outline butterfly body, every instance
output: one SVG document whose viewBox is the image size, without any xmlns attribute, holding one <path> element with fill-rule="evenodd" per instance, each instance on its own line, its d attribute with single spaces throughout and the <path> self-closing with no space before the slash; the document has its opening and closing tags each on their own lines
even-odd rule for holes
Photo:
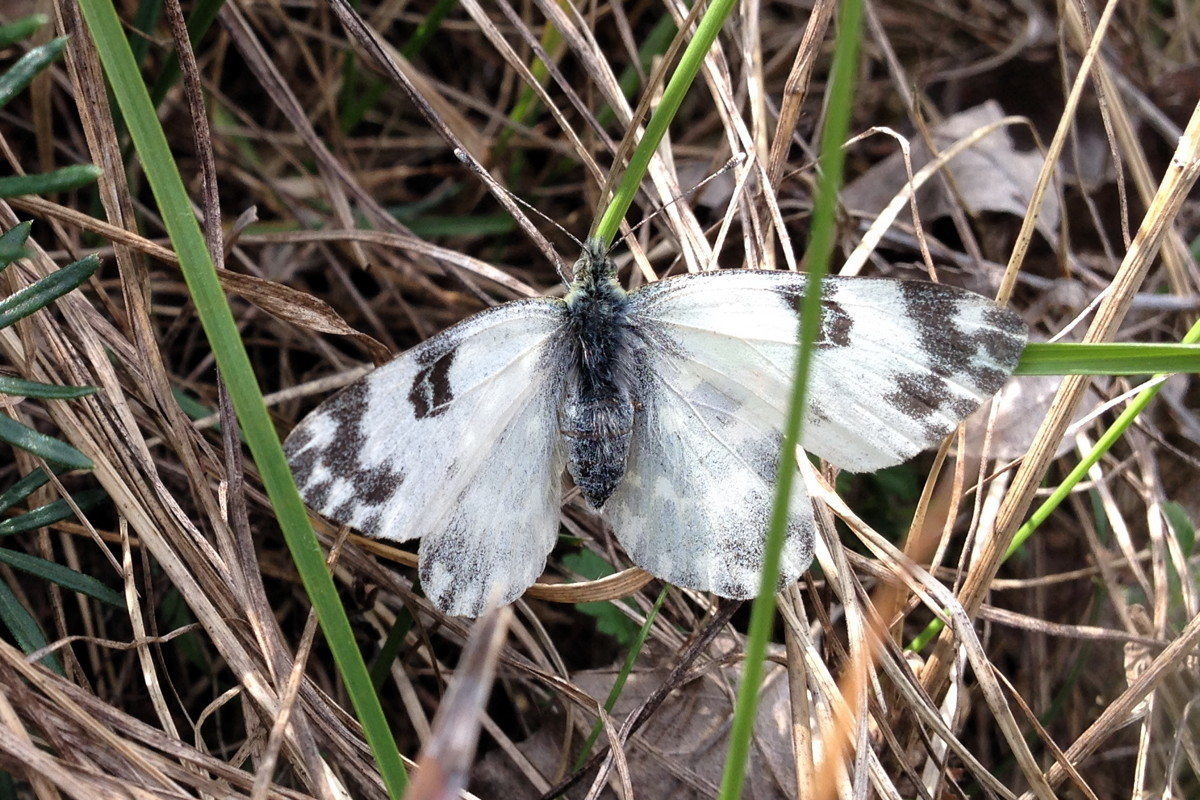
<svg viewBox="0 0 1200 800">
<path fill-rule="evenodd" d="M 602 248 L 588 246 L 575 266 L 575 278 L 565 302 L 570 342 L 570 379 L 566 384 L 560 412 L 560 429 L 566 443 L 568 471 L 586 499 L 596 510 L 602 507 L 623 478 L 631 439 L 639 387 L 637 364 L 638 339 L 627 313 L 629 297 L 615 280 L 615 267 Z"/>
<path fill-rule="evenodd" d="M 314 510 L 369 535 L 400 541 L 419 539 L 420 583 L 432 602 L 449 614 L 478 615 L 491 603 L 510 601 L 538 579 L 558 538 L 563 472 L 569 472 L 591 506 L 601 512 L 632 562 L 675 585 L 740 599 L 756 594 L 797 353 L 806 275 L 787 271 L 719 270 L 662 280 L 626 294 L 602 245 L 587 245 L 566 298 L 518 300 L 478 313 L 397 357 L 325 402 L 297 425 L 284 444 L 300 491 Z M 821 330 L 812 355 L 801 447 L 848 471 L 870 471 L 896 464 L 939 442 L 1007 380 L 1023 350 L 1027 330 L 1017 315 L 976 294 L 941 284 L 874 278 L 833 278 L 823 282 Z M 781 565 L 782 581 L 795 581 L 811 562 L 815 536 L 812 507 L 802 481 L 794 485 Z"/>
</svg>

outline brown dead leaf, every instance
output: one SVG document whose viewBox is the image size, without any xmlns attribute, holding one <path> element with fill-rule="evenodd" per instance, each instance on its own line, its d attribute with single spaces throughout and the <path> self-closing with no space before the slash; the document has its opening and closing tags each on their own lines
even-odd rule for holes
<svg viewBox="0 0 1200 800">
<path fill-rule="evenodd" d="M 372 337 L 353 328 L 329 305 L 313 295 L 273 281 L 220 268 L 217 275 L 225 289 L 240 296 L 278 320 L 319 332 L 347 336 L 361 343 L 378 365 L 391 358 L 391 352 L 381 343 Z"/>
<path fill-rule="evenodd" d="M 1023 151 L 1016 146 L 1007 129 L 999 128 L 949 162 L 945 167 L 969 212 L 989 211 L 1024 216 L 1043 163 L 1043 155 L 1036 149 Z M 842 199 L 848 208 L 873 218 L 879 214 L 905 185 L 908 179 L 902 153 L 897 152 L 881 161 L 847 186 Z M 1005 118 L 1001 107 L 995 101 L 990 101 L 949 117 L 933 130 L 934 141 L 940 151 L 977 130 Z M 943 190 L 938 181 L 929 181 L 917 191 L 917 205 L 924 224 L 949 215 L 956 201 Z M 1061 208 L 1057 194 L 1047 192 L 1036 228 L 1052 245 L 1056 244 Z M 930 152 L 919 139 L 911 141 L 913 172 L 930 162 Z"/>
<path fill-rule="evenodd" d="M 990 439 L 987 443 L 987 457 L 1007 461 L 1023 457 L 1028 451 L 1061 381 L 1062 376 L 1017 376 L 1010 379 L 992 400 L 980 407 L 966 421 L 966 454 L 975 459 L 981 455 L 992 406 L 997 406 Z M 1102 398 L 1090 389 L 1084 401 L 1076 411 L 1073 422 L 1083 419 Z M 1060 443 L 1055 457 L 1060 457 L 1074 449 L 1074 439 L 1068 435 Z"/>
<path fill-rule="evenodd" d="M 639 797 L 679 800 L 707 800 L 716 796 L 727 751 L 733 696 L 742 671 L 739 664 L 720 668 L 676 689 L 626 748 L 630 777 Z M 766 666 L 754 739 L 755 744 L 749 759 L 744 800 L 774 800 L 795 797 L 795 776 L 790 735 L 791 722 L 786 669 L 770 661 Z M 491 752 L 476 767 L 473 787 L 484 797 L 530 797 L 529 782 L 504 752 Z M 551 718 L 517 747 L 551 783 L 561 759 L 563 720 Z M 618 722 L 641 705 L 662 682 L 670 668 L 657 665 L 638 668 L 631 674 L 613 713 Z M 616 664 L 610 669 L 573 673 L 571 681 L 601 701 L 607 696 L 620 667 Z M 716 640 L 712 649 L 727 653 L 734 647 L 728 637 Z M 565 794 L 569 798 L 581 798 L 586 792 L 589 780 Z M 609 787 L 599 797 L 613 800 L 616 796 Z"/>
</svg>

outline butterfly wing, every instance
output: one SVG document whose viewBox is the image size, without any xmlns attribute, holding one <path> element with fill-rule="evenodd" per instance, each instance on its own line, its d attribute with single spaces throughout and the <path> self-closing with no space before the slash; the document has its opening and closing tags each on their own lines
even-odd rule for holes
<svg viewBox="0 0 1200 800">
<path fill-rule="evenodd" d="M 735 598 L 755 595 L 778 457 L 796 357 L 805 275 L 780 271 L 728 270 L 661 281 L 632 294 L 628 316 L 646 345 L 642 405 L 625 479 L 606 507 L 616 534 L 635 562 L 667 580 Z M 1015 366 L 1025 342 L 1025 327 L 1017 316 L 980 296 L 944 285 L 882 279 L 831 278 L 823 283 L 822 322 L 812 362 L 802 447 L 850 471 L 868 471 L 899 463 L 940 440 L 1001 385 Z M 813 517 L 802 487 L 796 486 L 783 561 L 782 579 L 795 580 L 811 561 Z"/>
<path fill-rule="evenodd" d="M 655 331 L 658 346 L 648 347 L 641 360 L 644 373 L 625 476 L 603 508 L 619 541 L 635 564 L 674 584 L 727 597 L 746 598 L 757 594 L 781 441 L 782 420 L 769 402 L 742 391 L 735 380 L 717 379 L 688 358 L 662 329 Z M 782 581 L 795 581 L 812 561 L 813 511 L 801 482 L 794 483 L 790 515 L 781 568 Z"/>
<path fill-rule="evenodd" d="M 564 366 L 560 351 L 564 311 L 562 301 L 538 299 L 510 303 L 476 315 L 397 357 L 320 405 L 295 428 L 284 444 L 299 486 L 308 504 L 329 518 L 376 537 L 404 541 L 420 537 L 420 575 L 425 594 L 447 613 L 475 616 L 489 604 L 510 602 L 538 578 L 556 538 L 564 463 L 556 416 Z"/>
<path fill-rule="evenodd" d="M 827 278 L 822 285 L 822 319 L 811 366 L 802 447 L 844 469 L 855 472 L 870 471 L 900 463 L 941 440 L 1007 381 L 1024 348 L 1028 333 L 1019 315 L 982 296 L 943 284 L 875 278 Z M 662 281 L 633 294 L 633 316 L 662 331 L 702 371 L 766 400 L 781 415 L 786 411 L 798 345 L 799 317 L 807 276 L 785 271 L 726 270 Z"/>
</svg>

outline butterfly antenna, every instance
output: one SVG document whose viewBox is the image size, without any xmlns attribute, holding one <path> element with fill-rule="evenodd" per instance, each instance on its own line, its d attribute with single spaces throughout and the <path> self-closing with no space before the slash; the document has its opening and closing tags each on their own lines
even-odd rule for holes
<svg viewBox="0 0 1200 800">
<path fill-rule="evenodd" d="M 656 209 L 644 219 L 631 228 L 630 232 L 624 238 L 628 238 L 673 204 L 690 196 L 712 181 L 740 165 L 747 159 L 744 153 L 737 153 L 732 156 L 722 167 L 693 186 Z"/>
<path fill-rule="evenodd" d="M 502 185 L 464 152 L 457 147 L 454 152 L 461 162 L 479 175 L 492 190 L 498 191 L 552 225 L 571 239 L 582 251 L 585 244 L 569 231 L 547 215 Z M 570 280 L 566 274 L 561 263 L 555 263 L 556 270 L 563 281 L 569 284 Z"/>
</svg>

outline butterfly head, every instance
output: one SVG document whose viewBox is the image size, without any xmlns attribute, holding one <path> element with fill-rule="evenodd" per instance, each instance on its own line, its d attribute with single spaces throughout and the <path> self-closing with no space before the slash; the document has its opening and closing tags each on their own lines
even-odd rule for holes
<svg viewBox="0 0 1200 800">
<path fill-rule="evenodd" d="M 616 282 L 616 265 L 609 256 L 609 247 L 599 238 L 589 238 L 583 245 L 581 256 L 574 264 L 571 290 L 567 300 L 572 303 L 572 297 L 577 297 L 582 294 L 594 294 L 598 291 L 603 291 L 619 287 Z"/>
</svg>

